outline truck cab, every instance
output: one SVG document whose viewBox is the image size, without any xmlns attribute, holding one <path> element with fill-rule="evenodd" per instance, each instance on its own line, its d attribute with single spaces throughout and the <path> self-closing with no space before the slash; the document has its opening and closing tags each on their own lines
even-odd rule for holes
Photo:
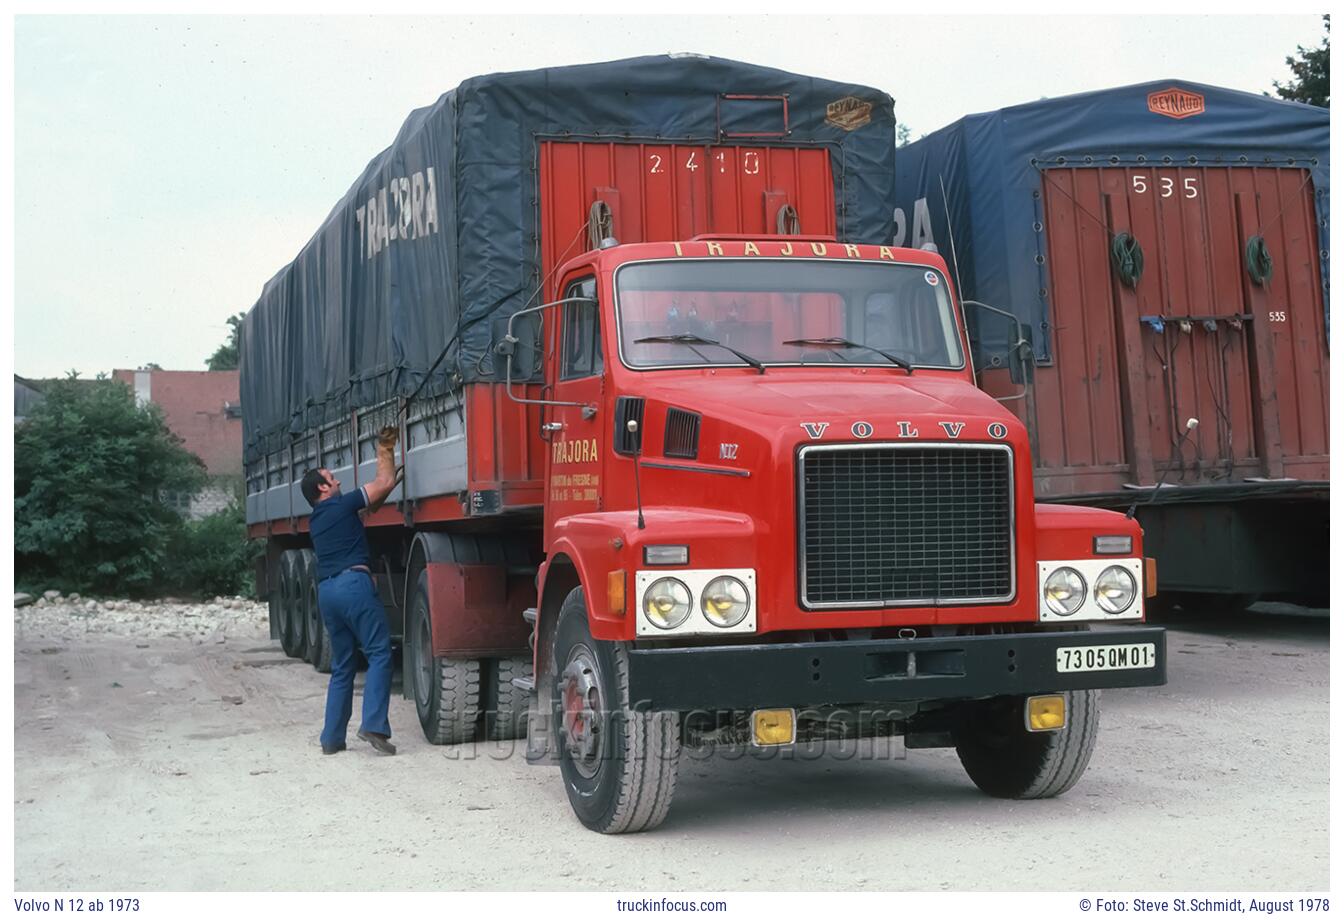
<svg viewBox="0 0 1344 920">
<path fill-rule="evenodd" d="M 496 352 L 509 397 L 539 406 L 546 459 L 542 562 L 533 641 L 536 700 L 528 726 L 530 759 L 558 761 L 576 813 L 598 831 L 635 830 L 658 823 L 667 808 L 681 744 L 737 739 L 762 746 L 829 737 L 904 736 L 908 747 L 955 746 L 973 781 L 990 794 L 1024 798 L 1059 794 L 1082 775 L 1096 734 L 1097 690 L 1165 682 L 1164 632 L 1141 625 L 1154 574 L 1136 521 L 1116 512 L 1034 502 L 1028 434 L 1014 415 L 975 385 L 965 322 L 947 266 L 936 252 L 836 242 L 832 237 L 715 237 L 668 243 L 609 244 L 559 267 L 552 303 L 513 316 Z"/>
</svg>

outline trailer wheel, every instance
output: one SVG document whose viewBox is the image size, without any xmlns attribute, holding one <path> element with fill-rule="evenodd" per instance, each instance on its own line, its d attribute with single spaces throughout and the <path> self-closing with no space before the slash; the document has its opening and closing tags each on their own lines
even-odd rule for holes
<svg viewBox="0 0 1344 920">
<path fill-rule="evenodd" d="M 495 659 L 492 663 L 492 695 L 487 711 L 488 736 L 493 740 L 511 740 L 525 737 L 530 694 L 512 684 L 514 678 L 532 677 L 532 660 L 526 656 Z"/>
<path fill-rule="evenodd" d="M 307 652 L 305 658 L 320 673 L 329 673 L 331 669 L 331 647 L 321 615 L 318 596 L 318 569 L 316 557 L 312 550 L 307 549 L 300 551 L 304 563 L 303 596 L 303 609 L 307 626 Z"/>
<path fill-rule="evenodd" d="M 1016 799 L 1033 799 L 1057 796 L 1071 788 L 1083 774 L 1090 760 L 1097 735 L 1099 712 L 1099 693 L 1095 690 L 1065 691 L 1067 720 L 1065 728 L 1054 732 L 1029 732 L 1025 726 L 1025 697 L 999 697 L 969 704 L 964 719 L 953 734 L 957 753 L 969 777 L 984 792 L 994 797 Z"/>
<path fill-rule="evenodd" d="M 282 553 L 280 560 L 280 580 L 281 596 L 280 600 L 281 638 L 282 647 L 287 657 L 299 657 L 302 634 L 302 614 L 298 575 L 298 552 L 293 550 L 287 550 Z"/>
<path fill-rule="evenodd" d="M 480 705 L 480 661 L 473 659 L 442 658 L 433 656 L 427 573 L 422 571 L 417 580 L 415 596 L 412 603 L 404 666 L 409 675 L 417 711 L 425 738 L 432 744 L 456 744 L 470 741 L 474 738 Z"/>
<path fill-rule="evenodd" d="M 553 646 L 554 670 L 557 679 L 553 728 L 559 751 L 561 773 L 572 808 L 585 827 L 604 833 L 633 833 L 654 828 L 665 819 L 674 795 L 682 745 L 679 712 L 632 710 L 629 704 L 629 656 L 623 644 L 593 640 L 588 627 L 583 588 L 574 588 L 565 599 L 559 613 Z"/>
</svg>

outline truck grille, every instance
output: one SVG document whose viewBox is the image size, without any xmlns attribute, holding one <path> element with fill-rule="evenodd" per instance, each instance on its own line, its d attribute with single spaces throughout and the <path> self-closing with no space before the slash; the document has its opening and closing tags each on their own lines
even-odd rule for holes
<svg viewBox="0 0 1344 920">
<path fill-rule="evenodd" d="M 1013 488 L 1012 453 L 1006 446 L 859 446 L 805 447 L 800 458 L 800 574 L 804 607 L 885 606 L 1009 600 L 1014 593 Z"/>
</svg>

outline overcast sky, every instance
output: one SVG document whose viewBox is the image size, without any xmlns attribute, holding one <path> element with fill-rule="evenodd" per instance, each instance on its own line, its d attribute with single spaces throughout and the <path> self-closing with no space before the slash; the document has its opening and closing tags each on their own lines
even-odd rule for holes
<svg viewBox="0 0 1344 920">
<path fill-rule="evenodd" d="M 252 305 L 265 281 L 298 250 L 372 157 L 389 144 L 405 116 L 471 75 L 677 51 L 694 51 L 882 88 L 895 98 L 896 116 L 921 136 L 965 114 L 1050 96 L 1158 79 L 1177 78 L 1259 92 L 1289 78 L 1283 59 L 1299 44 L 1316 45 L 1323 34 L 1318 16 L 1100 18 L 1061 15 L 796 19 L 780 17 L 544 18 L 517 15 L 494 18 L 20 17 L 16 23 L 16 251 L 15 370 L 24 376 L 54 376 L 75 367 L 84 375 L 154 362 L 171 369 L 203 369 L 205 359 L 226 336 L 225 318 Z"/>
</svg>

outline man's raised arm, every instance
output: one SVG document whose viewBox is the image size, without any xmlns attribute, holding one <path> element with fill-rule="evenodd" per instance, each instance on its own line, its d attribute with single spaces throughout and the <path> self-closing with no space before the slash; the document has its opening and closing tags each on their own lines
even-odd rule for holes
<svg viewBox="0 0 1344 920">
<path fill-rule="evenodd" d="M 377 471 L 375 479 L 363 486 L 367 499 L 367 510 L 374 511 L 382 505 L 399 480 L 399 475 L 396 469 L 394 455 L 399 431 L 394 427 L 388 427 L 381 430 L 378 437 L 377 458 Z"/>
</svg>

